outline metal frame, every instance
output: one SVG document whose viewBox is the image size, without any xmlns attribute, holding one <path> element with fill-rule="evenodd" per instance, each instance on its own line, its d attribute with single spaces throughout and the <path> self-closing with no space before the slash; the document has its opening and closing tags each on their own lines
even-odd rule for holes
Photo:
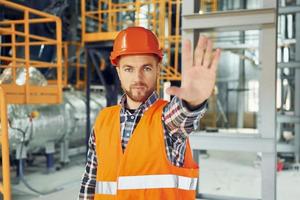
<svg viewBox="0 0 300 200">
<path fill-rule="evenodd" d="M 296 13 L 300 12 L 300 6 L 290 6 L 286 7 L 282 7 L 278 8 L 278 12 L 281 14 Z M 299 5 L 299 2 L 298 3 Z"/>
<path fill-rule="evenodd" d="M 197 132 L 190 136 L 191 144 L 192 148 L 195 149 L 216 150 L 229 151 L 231 150 L 243 152 L 262 152 L 271 153 L 275 151 L 275 148 L 273 144 L 273 139 L 260 137 L 259 134 L 254 134 L 251 132 L 247 133 L 239 131 L 236 133 L 230 133 L 225 130 L 219 130 L 218 133 L 208 133 L 203 131 Z M 211 144 L 213 140 L 213 145 Z"/>
<path fill-rule="evenodd" d="M 141 20 L 147 21 L 151 25 L 152 25 L 154 30 L 159 33 L 164 33 L 165 28 L 163 23 L 165 15 L 164 17 L 165 0 L 154 0 L 140 1 L 121 3 L 115 3 L 111 0 L 102 0 L 98 1 L 97 10 L 89 10 L 86 5 L 88 0 L 81 0 L 82 30 L 82 42 L 90 42 L 101 41 L 114 40 L 116 36 L 122 27 L 123 26 L 128 26 L 128 20 L 118 20 L 118 14 L 126 12 L 135 12 L 138 17 L 141 12 L 141 7 L 145 5 L 153 5 L 153 12 L 148 12 L 148 16 L 144 18 L 135 17 L 131 25 L 141 25 Z M 86 24 L 88 20 L 95 20 L 98 25 L 97 31 L 93 32 L 87 32 Z M 106 26 L 108 30 L 103 30 L 102 26 Z M 160 10 L 159 15 L 156 14 L 157 10 Z M 164 36 L 165 35 L 157 34 L 160 36 Z"/>
<path fill-rule="evenodd" d="M 84 63 L 81 64 L 81 60 L 80 51 L 83 50 L 84 50 L 84 48 L 80 42 L 63 42 L 63 77 L 62 81 L 63 83 L 63 87 L 68 87 L 69 82 L 68 79 L 68 72 L 70 67 L 75 68 L 76 76 L 76 82 L 75 87 L 78 89 L 82 89 L 86 87 L 86 64 Z M 75 53 L 76 58 L 75 62 L 69 61 L 69 50 L 71 47 L 75 48 L 76 52 Z M 80 77 L 80 72 L 82 68 L 84 71 L 84 76 L 83 81 Z"/>
<path fill-rule="evenodd" d="M 188 23 L 183 23 L 181 27 L 185 30 L 190 29 L 200 29 L 205 30 L 209 29 L 214 30 L 218 28 L 230 29 L 239 30 L 243 30 L 256 29 L 268 25 L 273 25 L 276 15 L 273 8 L 262 8 L 264 9 L 240 10 L 229 11 L 223 12 L 207 13 L 200 15 L 199 14 L 185 13 L 183 15 L 183 21 L 188 21 Z M 199 23 L 199 16 L 201 16 L 201 23 Z M 242 25 L 241 22 L 245 22 Z"/>
<path fill-rule="evenodd" d="M 11 65 L 0 65 L 0 68 L 12 68 L 13 82 L 6 84 L 1 84 L 2 87 L 6 92 L 7 103 L 21 104 L 28 103 L 32 104 L 39 103 L 45 103 L 54 104 L 62 102 L 62 27 L 60 18 L 34 9 L 4 0 L 0 0 L 0 4 L 1 6 L 10 8 L 23 13 L 24 18 L 19 20 L 4 20 L 0 22 L 0 35 L 7 35 L 11 37 L 11 43 L 1 43 L 0 47 L 11 47 L 12 52 L 12 56 L 0 56 L 0 61 L 10 62 Z M 35 86 L 30 84 L 29 79 L 29 73 L 26 73 L 25 85 L 19 86 L 15 83 L 16 79 L 16 71 L 18 67 L 25 67 L 28 72 L 29 67 L 44 68 L 55 68 L 57 71 L 57 79 L 49 81 L 48 86 Z M 35 60 L 30 59 L 30 46 L 37 46 L 44 45 L 52 45 L 56 47 L 56 53 L 57 61 L 52 63 Z M 46 24 L 49 23 L 55 23 L 56 31 L 55 39 L 39 35 L 34 35 L 30 33 L 30 24 Z M 17 57 L 17 47 L 20 46 L 24 47 L 25 53 L 24 57 Z M 23 38 L 25 42 L 17 42 L 17 36 Z M 25 27 L 23 31 L 18 31 L 17 26 Z M 36 18 L 32 18 L 32 16 L 36 16 Z"/>
<path fill-rule="evenodd" d="M 295 87 L 294 91 L 295 97 L 294 101 L 295 109 L 294 115 L 290 115 L 280 114 L 277 115 L 277 119 L 278 127 L 280 127 L 282 123 L 290 123 L 294 124 L 294 131 L 295 135 L 293 144 L 291 143 L 288 144 L 279 142 L 277 145 L 278 152 L 285 153 L 295 153 L 295 161 L 298 165 L 300 161 L 300 102 L 300 46 L 300 28 L 299 23 L 295 23 L 296 29 L 295 34 L 295 41 L 296 39 L 295 48 L 295 60 L 287 63 L 279 63 L 278 66 L 280 68 L 288 68 L 295 69 L 295 74 L 294 79 Z M 300 23 L 300 6 L 289 6 L 285 7 L 282 7 L 278 10 L 280 14 L 291 14 L 291 13 L 295 14 L 295 21 Z M 300 0 L 297 0 L 297 4 L 300 5 Z"/>
<path fill-rule="evenodd" d="M 298 67 L 297 69 L 296 67 L 295 78 L 295 116 L 299 118 L 300 114 L 300 67 Z M 299 26 L 300 18 L 300 12 L 297 12 L 296 15 L 296 24 L 296 49 L 295 53 L 296 57 L 296 62 L 300 63 L 300 24 Z M 295 123 L 295 154 L 296 162 L 299 163 L 300 161 L 300 123 Z M 297 4 L 299 5 L 300 4 L 300 0 L 297 0 Z"/>
<path fill-rule="evenodd" d="M 300 62 L 291 62 L 287 63 L 279 63 L 278 66 L 280 68 L 300 68 Z M 297 43 L 296 44 L 297 46 Z"/>
<path fill-rule="evenodd" d="M 10 174 L 10 167 L 9 150 L 8 129 L 7 110 L 7 106 L 3 89 L 0 86 L 0 120 L 1 124 L 0 131 L 1 135 L 0 142 L 2 154 L 2 173 L 3 181 L 0 185 L 0 193 L 2 193 L 3 197 L 4 200 L 9 200 L 11 199 L 11 195 Z"/>
<path fill-rule="evenodd" d="M 203 32 L 208 31 L 219 31 L 260 29 L 260 42 L 259 46 L 260 54 L 261 71 L 259 93 L 260 97 L 259 104 L 260 117 L 258 123 L 258 134 L 242 135 L 244 133 L 236 134 L 206 134 L 202 132 L 198 132 L 190 136 L 191 146 L 194 149 L 196 160 L 200 159 L 196 150 L 205 149 L 226 150 L 256 152 L 262 152 L 262 163 L 261 167 L 262 177 L 262 190 L 261 199 L 266 200 L 276 200 L 276 142 L 276 97 L 275 93 L 276 69 L 276 65 L 277 23 L 277 5 L 276 1 L 266 0 L 263 1 L 263 8 L 252 10 L 246 10 L 219 12 L 200 15 L 194 13 L 195 1 L 183 0 L 183 13 L 182 19 L 183 37 L 191 40 L 194 45 L 198 36 L 196 35 L 197 31 Z M 238 197 L 228 197 L 220 195 L 198 194 L 197 198 L 222 199 L 247 199 Z"/>
</svg>

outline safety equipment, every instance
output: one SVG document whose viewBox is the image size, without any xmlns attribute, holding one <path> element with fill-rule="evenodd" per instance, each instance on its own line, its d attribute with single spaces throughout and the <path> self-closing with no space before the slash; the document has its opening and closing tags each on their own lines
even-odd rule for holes
<svg viewBox="0 0 300 200">
<path fill-rule="evenodd" d="M 112 65 L 117 65 L 117 61 L 118 57 L 123 55 L 142 54 L 156 54 L 159 59 L 160 62 L 163 56 L 162 48 L 161 50 L 160 48 L 158 39 L 153 32 L 149 30 L 142 27 L 130 27 L 126 29 L 121 31 L 117 36 L 114 42 L 113 50 L 110 57 Z"/>
<path fill-rule="evenodd" d="M 121 106 L 119 105 L 103 109 L 97 118 L 95 125 L 96 151 L 98 163 L 96 179 L 96 184 L 94 200 L 157 200 L 161 199 L 166 200 L 175 200 L 180 199 L 191 200 L 195 200 L 195 193 L 199 171 L 198 165 L 193 160 L 188 138 L 186 148 L 183 167 L 177 167 L 171 164 L 167 157 L 164 140 L 164 134 L 162 122 L 162 112 L 167 102 L 162 100 L 158 100 L 145 112 L 135 129 L 124 152 L 122 151 L 120 135 L 120 114 Z"/>
</svg>

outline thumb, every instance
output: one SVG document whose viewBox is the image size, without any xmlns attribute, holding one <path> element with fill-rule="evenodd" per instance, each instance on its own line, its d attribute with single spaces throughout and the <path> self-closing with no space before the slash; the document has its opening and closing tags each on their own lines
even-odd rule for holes
<svg viewBox="0 0 300 200">
<path fill-rule="evenodd" d="M 167 88 L 166 90 L 167 94 L 171 95 L 176 96 L 179 98 L 182 98 L 183 94 L 182 89 L 178 87 L 172 87 L 174 86 Z"/>
</svg>

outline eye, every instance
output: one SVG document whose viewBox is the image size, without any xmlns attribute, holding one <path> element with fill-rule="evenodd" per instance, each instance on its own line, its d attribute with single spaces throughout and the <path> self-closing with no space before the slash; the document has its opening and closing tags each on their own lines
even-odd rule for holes
<svg viewBox="0 0 300 200">
<path fill-rule="evenodd" d="M 123 69 L 125 70 L 123 71 L 128 72 L 132 72 L 134 70 L 131 68 L 127 67 Z"/>
<path fill-rule="evenodd" d="M 145 66 L 144 69 L 144 71 L 152 71 L 152 67 L 148 66 Z"/>
</svg>

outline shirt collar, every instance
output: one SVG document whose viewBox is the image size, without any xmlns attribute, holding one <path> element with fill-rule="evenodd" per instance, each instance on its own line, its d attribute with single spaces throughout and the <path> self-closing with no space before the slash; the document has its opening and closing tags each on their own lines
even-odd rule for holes
<svg viewBox="0 0 300 200">
<path fill-rule="evenodd" d="M 153 91 L 153 93 L 149 96 L 147 100 L 139 106 L 140 107 L 136 109 L 136 111 L 141 110 L 146 111 L 151 105 L 155 103 L 158 98 L 159 98 L 157 93 L 155 92 L 157 91 Z M 121 107 L 122 105 L 122 110 L 126 109 L 125 108 L 127 98 L 126 100 L 126 94 L 123 94 L 123 95 L 120 101 Z"/>
</svg>

